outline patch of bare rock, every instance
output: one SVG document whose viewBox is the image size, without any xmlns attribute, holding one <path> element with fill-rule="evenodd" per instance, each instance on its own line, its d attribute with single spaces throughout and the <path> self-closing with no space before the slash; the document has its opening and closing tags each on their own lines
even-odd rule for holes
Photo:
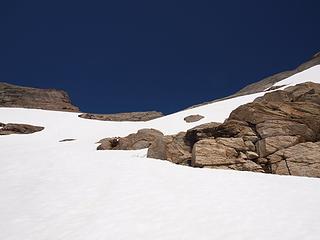
<svg viewBox="0 0 320 240">
<path fill-rule="evenodd" d="M 49 110 L 79 112 L 79 108 L 73 105 L 72 104 L 69 97 L 67 93 L 61 90 L 51 89 L 42 89 L 26 87 L 19 86 L 11 84 L 5 83 L 0 82 L 0 107 L 12 107 L 31 108 Z"/>
<path fill-rule="evenodd" d="M 320 84 L 310 83 L 304 83 L 289 88 L 268 93 L 252 102 L 241 106 L 234 110 L 224 123 L 209 123 L 200 125 L 185 132 L 181 132 L 175 135 L 164 136 L 161 132 L 153 129 L 143 129 L 134 134 L 121 138 L 110 138 L 102 140 L 98 149 L 137 149 L 148 148 L 147 157 L 166 160 L 179 164 L 188 165 L 194 167 L 201 167 L 223 169 L 230 169 L 288 175 L 315 177 L 320 177 Z"/>
<path fill-rule="evenodd" d="M 204 118 L 204 116 L 200 115 L 196 114 L 198 115 L 190 115 L 184 118 L 184 120 L 188 123 L 196 122 Z"/>
<path fill-rule="evenodd" d="M 44 127 L 36 126 L 25 124 L 7 123 L 9 124 L 0 123 L 0 135 L 20 134 L 29 134 L 41 131 L 45 128 Z"/>
<path fill-rule="evenodd" d="M 164 115 L 160 112 L 154 111 L 149 111 L 145 112 L 133 112 L 125 113 L 105 114 L 98 114 L 84 113 L 79 115 L 79 117 L 87 119 L 91 119 L 105 121 L 147 121 L 155 119 L 163 116 Z"/>
</svg>

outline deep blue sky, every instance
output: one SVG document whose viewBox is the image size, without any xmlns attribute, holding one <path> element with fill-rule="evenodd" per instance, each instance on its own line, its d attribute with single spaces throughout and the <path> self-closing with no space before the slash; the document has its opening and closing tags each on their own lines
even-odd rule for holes
<svg viewBox="0 0 320 240">
<path fill-rule="evenodd" d="M 155 110 L 171 113 L 194 104 L 228 95 L 253 82 L 277 72 L 293 68 L 320 50 L 320 1 L 316 0 L 255 0 L 211 1 L 139 0 L 90 1 L 86 0 L 22 1 L 9 0 L 0 2 L 0 81 L 35 87 L 65 89 L 74 101 L 83 111 L 104 113 L 130 111 Z"/>
</svg>

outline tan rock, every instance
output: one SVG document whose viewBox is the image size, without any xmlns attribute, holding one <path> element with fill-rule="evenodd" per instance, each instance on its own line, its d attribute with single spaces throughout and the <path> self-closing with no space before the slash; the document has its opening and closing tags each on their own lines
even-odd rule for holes
<svg viewBox="0 0 320 240">
<path fill-rule="evenodd" d="M 175 135 L 165 136 L 156 138 L 156 140 L 152 142 L 148 150 L 147 156 L 148 158 L 152 158 L 166 160 L 170 161 L 177 164 L 184 164 L 186 165 L 190 163 L 191 159 L 191 146 L 187 145 L 184 139 L 185 135 L 185 132 L 180 132 L 179 134 Z"/>
<path fill-rule="evenodd" d="M 41 109 L 62 111 L 79 112 L 79 108 L 73 105 L 72 104 L 69 97 L 67 93 L 61 90 L 51 89 L 40 89 L 36 88 L 24 87 L 6 83 L 0 83 L 0 107 L 13 107 L 30 108 Z"/>
<path fill-rule="evenodd" d="M 268 120 L 264 122 L 256 125 L 256 129 L 259 134 L 263 139 L 265 138 L 277 136 L 294 136 L 298 135 L 302 137 L 306 141 L 310 141 L 316 139 L 316 134 L 305 124 L 287 120 Z"/>
<path fill-rule="evenodd" d="M 232 137 L 228 138 L 216 138 L 216 142 L 225 146 L 230 147 L 236 150 L 237 151 L 244 151 L 248 150 L 248 148 L 245 144 L 244 140 L 241 138 L 235 138 Z"/>
<path fill-rule="evenodd" d="M 246 154 L 247 158 L 250 160 L 258 159 L 259 157 L 259 155 L 255 152 L 251 151 L 247 151 Z"/>
<path fill-rule="evenodd" d="M 191 146 L 196 142 L 202 139 L 208 138 L 212 137 L 215 131 L 215 129 L 222 123 L 210 122 L 212 123 L 208 123 L 200 125 L 188 130 L 185 137 L 186 140 Z"/>
<path fill-rule="evenodd" d="M 200 115 L 196 114 L 198 115 L 190 115 L 184 118 L 184 120 L 188 123 L 196 122 L 204 118 L 204 116 Z"/>
<path fill-rule="evenodd" d="M 131 134 L 125 137 L 108 138 L 101 140 L 100 141 L 101 145 L 96 149 L 101 150 L 105 150 L 109 149 L 116 150 L 136 150 L 146 148 L 148 148 L 155 139 L 159 137 L 162 137 L 163 135 L 160 131 L 153 129 L 142 129 L 137 132 L 138 133 Z"/>
<path fill-rule="evenodd" d="M 305 143 L 300 143 L 294 146 L 278 151 L 271 155 L 267 157 L 271 165 L 271 169 L 272 173 L 276 174 L 287 175 L 304 176 L 313 177 L 320 177 L 320 142 L 313 143 L 311 142 L 307 142 Z"/>
<path fill-rule="evenodd" d="M 0 135 L 20 134 L 29 134 L 41 131 L 45 128 L 40 126 L 36 126 L 25 124 L 9 123 L 7 124 L 1 124 L 0 133 Z"/>
<path fill-rule="evenodd" d="M 260 157 L 265 157 L 279 150 L 290 147 L 297 144 L 301 141 L 301 137 L 299 136 L 277 136 L 273 137 L 268 137 L 257 142 L 257 150 Z"/>
<path fill-rule="evenodd" d="M 192 166 L 205 166 L 224 165 L 228 165 L 237 163 L 241 162 L 241 161 L 237 159 L 238 155 L 237 151 L 234 149 L 218 143 L 215 139 L 203 139 L 194 144 L 192 152 L 192 160 L 191 162 Z"/>
<path fill-rule="evenodd" d="M 160 112 L 153 111 L 150 111 L 146 112 L 131 112 L 125 113 L 105 114 L 100 114 L 84 113 L 79 115 L 79 117 L 87 119 L 91 119 L 105 121 L 147 121 L 155 119 L 163 116 L 164 115 Z"/>
</svg>

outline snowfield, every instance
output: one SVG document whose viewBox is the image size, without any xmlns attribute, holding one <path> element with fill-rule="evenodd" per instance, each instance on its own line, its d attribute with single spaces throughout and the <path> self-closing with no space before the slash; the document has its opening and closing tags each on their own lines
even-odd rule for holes
<svg viewBox="0 0 320 240">
<path fill-rule="evenodd" d="M 95 143 L 104 137 L 125 136 L 143 128 L 155 128 L 166 134 L 174 134 L 207 122 L 223 122 L 234 108 L 251 101 L 265 93 L 258 93 L 226 100 L 186 110 L 147 122 L 106 122 L 79 118 L 77 113 L 73 113 L 17 108 L 0 108 L 0 123 L 21 123 L 44 126 L 44 130 L 35 134 L 0 136 L 0 240 L 77 240 L 150 239 L 155 240 L 210 239 L 313 239 L 318 240 L 320 235 L 320 179 L 288 176 L 282 176 L 236 171 L 190 168 L 163 161 L 146 158 L 146 150 L 132 151 L 97 151 Z M 275 85 L 294 85 L 301 82 L 312 81 L 320 83 L 320 66 L 316 66 L 280 82 Z M 192 114 L 199 114 L 206 117 L 195 123 L 186 123 L 183 118 Z M 58 142 L 68 138 L 77 139 L 70 142 Z"/>
</svg>

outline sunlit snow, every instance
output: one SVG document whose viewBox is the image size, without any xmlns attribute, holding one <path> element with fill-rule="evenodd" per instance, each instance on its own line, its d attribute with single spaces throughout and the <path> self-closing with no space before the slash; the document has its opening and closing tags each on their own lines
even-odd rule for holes
<svg viewBox="0 0 320 240">
<path fill-rule="evenodd" d="M 156 128 L 166 134 L 174 134 L 200 124 L 213 121 L 222 123 L 237 106 L 250 102 L 265 93 L 257 93 L 214 103 L 183 111 L 147 122 L 106 122 L 79 118 L 77 113 L 70 113 L 40 110 L 12 108 L 0 108 L 0 122 L 33 124 L 46 127 L 42 132 L 26 135 L 0 136 L 0 240 L 54 240 L 159 239 L 164 240 L 175 239 L 245 239 L 320 239 L 320 180 L 313 178 L 282 176 L 236 171 L 191 168 L 177 165 L 164 161 L 146 158 L 146 150 L 132 151 L 96 151 L 97 141 L 104 137 L 125 136 L 142 128 Z M 306 81 L 320 82 L 320 65 L 281 81 L 275 85 L 292 85 Z M 200 122 L 186 123 L 183 118 L 192 114 L 199 114 L 205 117 Z M 68 142 L 58 142 L 71 137 L 77 140 Z"/>
</svg>

